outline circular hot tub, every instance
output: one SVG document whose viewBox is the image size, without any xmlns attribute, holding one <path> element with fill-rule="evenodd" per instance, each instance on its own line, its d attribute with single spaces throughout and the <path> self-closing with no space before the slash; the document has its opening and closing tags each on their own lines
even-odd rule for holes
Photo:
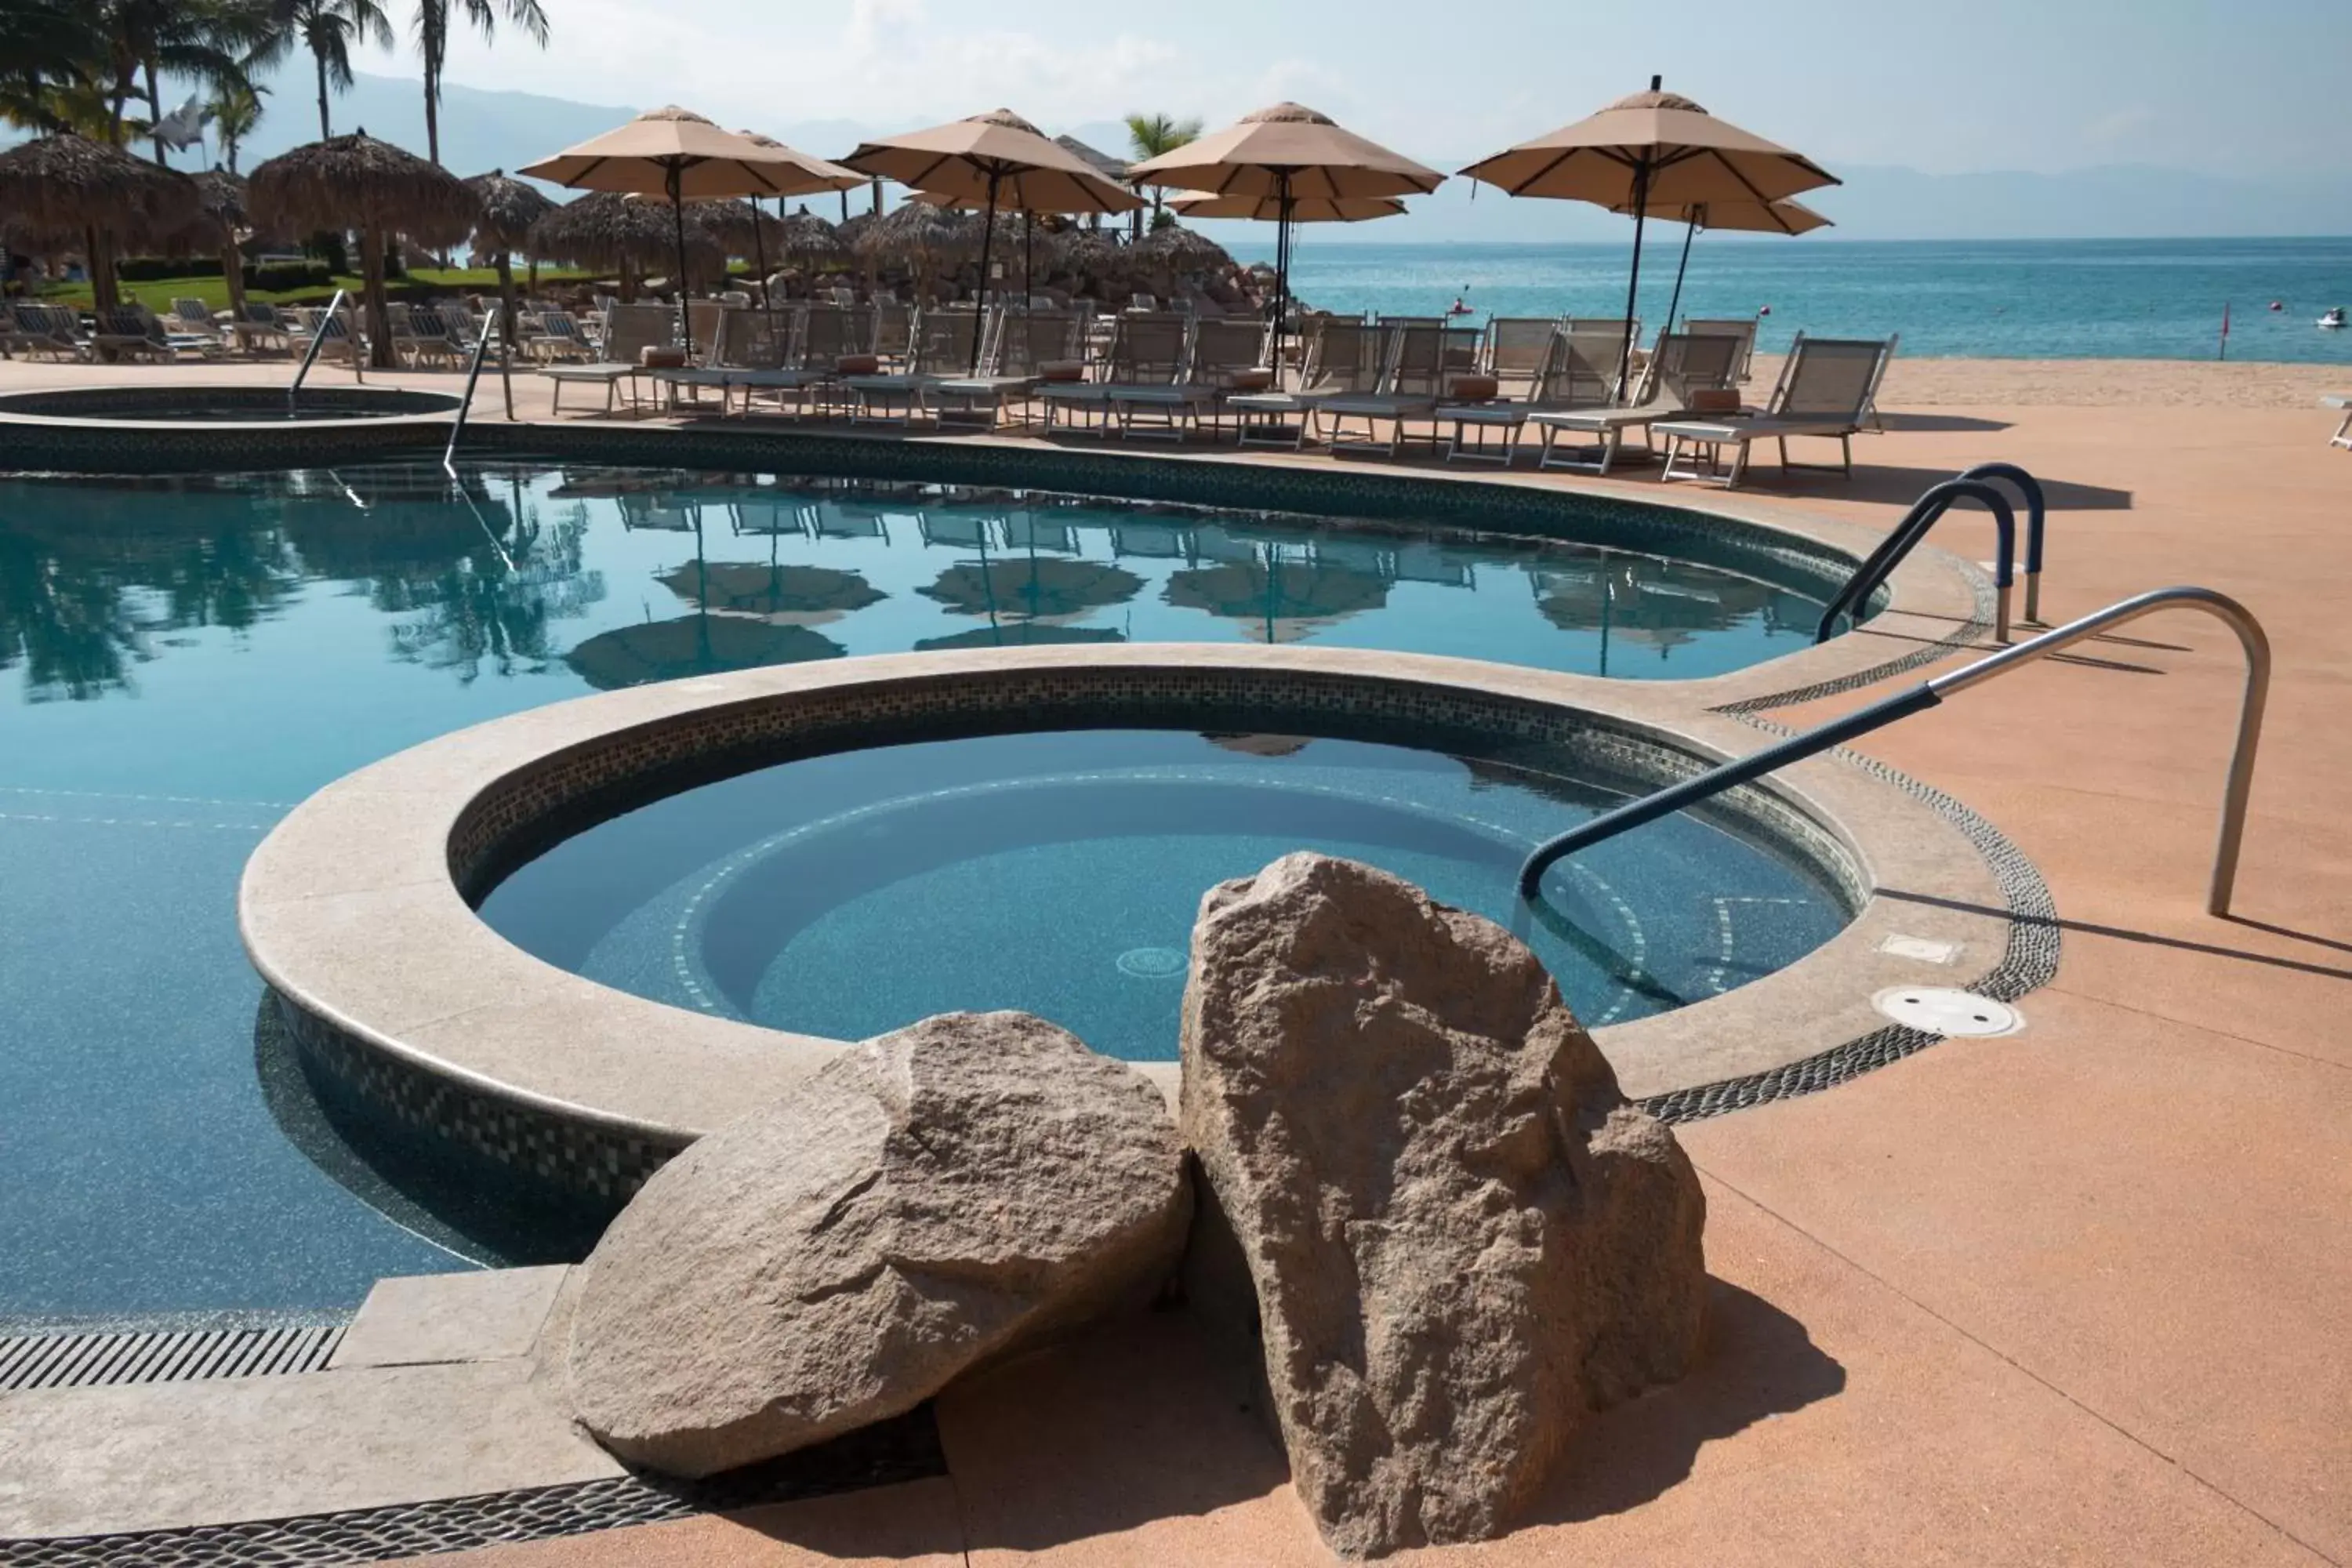
<svg viewBox="0 0 2352 1568">
<path fill-rule="evenodd" d="M 285 385 L 158 383 L 52 388 L 0 395 L 0 468 L 136 472 L 231 467 L 263 468 L 347 463 L 403 450 L 440 445 L 464 400 L 457 394 L 385 386 L 312 384 L 291 396 Z"/>
</svg>

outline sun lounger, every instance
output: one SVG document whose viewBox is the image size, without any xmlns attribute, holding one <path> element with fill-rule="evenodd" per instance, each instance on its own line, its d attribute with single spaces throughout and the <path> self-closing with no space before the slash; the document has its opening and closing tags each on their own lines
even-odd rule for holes
<svg viewBox="0 0 2352 1568">
<path fill-rule="evenodd" d="M 289 324 L 285 321 L 276 306 L 263 302 L 249 302 L 228 323 L 227 331 L 240 348 L 250 354 L 268 351 L 290 353 L 293 334 Z"/>
<path fill-rule="evenodd" d="M 1316 411 L 1326 398 L 1378 391 L 1385 368 L 1383 351 L 1387 340 L 1381 329 L 1355 318 L 1324 316 L 1307 320 L 1297 388 L 1234 395 L 1225 403 L 1240 422 L 1238 443 L 1301 448 L 1316 432 Z"/>
<path fill-rule="evenodd" d="M 2322 405 L 2345 410 L 2345 416 L 2329 441 L 2330 447 L 2352 449 L 2352 394 L 2324 395 L 2321 400 Z"/>
<path fill-rule="evenodd" d="M 911 342 L 904 368 L 896 372 L 842 375 L 841 384 L 852 401 L 851 422 L 909 425 L 928 412 L 930 394 L 943 380 L 971 370 L 974 331 L 986 335 L 988 328 L 972 310 L 941 307 L 919 310 L 914 320 Z"/>
<path fill-rule="evenodd" d="M 1738 319 L 1685 319 L 1680 331 L 1691 335 L 1721 335 L 1735 338 L 1739 345 L 1735 369 L 1735 381 L 1743 384 L 1750 378 L 1759 322 L 1756 317 Z"/>
<path fill-rule="evenodd" d="M 1107 437 L 1112 426 L 1113 394 L 1119 389 L 1170 385 L 1181 377 L 1186 362 L 1190 331 L 1188 320 L 1176 312 L 1141 312 L 1130 310 L 1115 318 L 1111 340 L 1095 379 L 1073 382 L 1047 382 L 1039 389 L 1048 431 L 1054 428 L 1056 410 L 1069 417 L 1071 429 L 1087 428 L 1077 423 L 1078 416 L 1090 411 L 1098 416 L 1093 433 Z"/>
<path fill-rule="evenodd" d="M 563 387 L 574 384 L 602 385 L 606 393 L 604 413 L 614 413 L 616 398 L 624 382 L 628 384 L 630 405 L 636 407 L 635 379 L 644 374 L 644 350 L 670 346 L 677 314 L 667 306 L 654 304 L 614 305 L 608 313 L 601 359 L 595 363 L 546 366 L 539 373 L 553 383 L 550 413 L 559 413 Z"/>
<path fill-rule="evenodd" d="M 90 339 L 95 357 L 105 361 L 143 360 L 152 363 L 170 363 L 177 358 L 178 347 L 159 321 L 142 306 L 120 306 L 99 313 L 97 329 Z"/>
<path fill-rule="evenodd" d="M 1496 317 L 1488 321 L 1481 342 L 1477 369 L 1499 382 L 1501 392 L 1517 386 L 1519 397 L 1532 396 L 1535 384 L 1550 358 L 1553 346 L 1562 324 L 1560 317 L 1517 318 Z"/>
<path fill-rule="evenodd" d="M 68 308 L 20 301 L 12 304 L 8 314 L 14 325 L 16 346 L 30 357 L 78 362 L 91 359 L 93 351 L 89 341 L 83 335 L 78 314 Z"/>
<path fill-rule="evenodd" d="M 1623 344 L 1622 323 L 1610 322 L 1603 326 L 1556 327 L 1542 363 L 1524 396 L 1444 404 L 1434 412 L 1435 423 L 1452 427 L 1447 461 L 1491 461 L 1508 467 L 1516 458 L 1527 424 L 1548 414 L 1604 404 L 1616 377 Z M 1499 447 L 1486 441 L 1486 432 L 1501 432 Z"/>
<path fill-rule="evenodd" d="M 170 315 L 166 320 L 166 326 L 173 331 L 208 339 L 216 346 L 223 346 L 223 333 L 210 308 L 198 299 L 178 298 L 173 300 Z"/>
<path fill-rule="evenodd" d="M 1534 414 L 1528 422 L 1543 434 L 1538 467 L 1608 474 L 1620 456 L 1627 432 L 1640 430 L 1647 448 L 1651 431 L 1659 422 L 1707 417 L 1696 408 L 1703 393 L 1731 391 L 1736 380 L 1738 343 L 1729 335 L 1665 334 L 1646 362 L 1632 404 L 1615 407 L 1594 404 Z M 1563 443 L 1562 437 L 1591 437 L 1596 447 Z M 1612 344 L 1604 352 L 1613 354 L 1621 345 Z"/>
<path fill-rule="evenodd" d="M 995 428 L 1008 403 L 1026 400 L 1057 367 L 1082 365 L 1086 316 L 1068 310 L 1034 308 L 1011 313 L 998 325 L 992 352 L 979 376 L 948 376 L 933 387 L 933 405 L 940 419 Z"/>
<path fill-rule="evenodd" d="M 519 346 L 530 359 L 543 363 L 581 363 L 593 362 L 595 355 L 577 319 L 565 310 L 551 309 L 540 311 L 536 316 L 537 332 L 524 334 Z"/>
<path fill-rule="evenodd" d="M 1110 409 L 1118 414 L 1122 438 L 1139 433 L 1181 440 L 1197 426 L 1204 412 L 1213 418 L 1223 400 L 1234 391 L 1261 391 L 1271 384 L 1271 373 L 1264 368 L 1267 332 L 1264 323 L 1249 316 L 1197 321 L 1192 329 L 1185 366 L 1179 375 L 1164 384 L 1111 384 L 1107 395 Z"/>
<path fill-rule="evenodd" d="M 1443 326 L 1414 323 L 1390 328 L 1386 366 L 1380 387 L 1372 393 L 1350 393 L 1323 398 L 1316 411 L 1332 422 L 1327 446 L 1334 453 L 1351 450 L 1381 453 L 1392 458 L 1401 454 L 1409 424 L 1415 420 L 1433 420 L 1446 383 L 1446 363 L 1454 331 Z M 1348 420 L 1362 420 L 1366 431 L 1360 438 L 1345 434 Z M 1384 441 L 1377 431 L 1381 423 L 1388 425 L 1389 435 Z"/>
<path fill-rule="evenodd" d="M 763 392 L 774 395 L 781 413 L 788 398 L 805 412 L 823 408 L 827 396 L 840 392 L 841 364 L 845 356 L 866 353 L 872 342 L 874 321 L 872 310 L 823 303 L 811 305 L 780 324 L 775 342 L 779 351 L 774 366 L 731 372 L 729 385 L 743 391 L 745 411 L 749 413 L 753 397 Z"/>
<path fill-rule="evenodd" d="M 1667 440 L 1664 479 L 1683 478 L 1736 487 L 1745 473 L 1752 445 L 1760 438 L 1777 441 L 1783 471 L 1807 468 L 1852 475 L 1851 438 L 1871 418 L 1877 389 L 1898 341 L 1812 339 L 1798 336 L 1770 401 L 1760 415 L 1718 420 L 1659 421 L 1653 433 Z M 1795 437 L 1837 439 L 1842 449 L 1839 465 L 1795 464 L 1789 459 L 1787 440 Z M 1727 472 L 1721 469 L 1720 455 L 1725 446 L 1738 448 Z M 1677 467 L 1686 448 L 1689 464 Z"/>
</svg>

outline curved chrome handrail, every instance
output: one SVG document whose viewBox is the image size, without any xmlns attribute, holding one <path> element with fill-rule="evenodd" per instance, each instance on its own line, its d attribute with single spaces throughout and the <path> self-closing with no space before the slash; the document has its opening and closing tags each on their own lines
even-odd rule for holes
<svg viewBox="0 0 2352 1568">
<path fill-rule="evenodd" d="M 2039 626 L 2039 580 L 2042 569 L 2047 514 L 2046 499 L 2043 488 L 2035 477 L 2019 466 L 2001 460 L 1975 465 L 1957 477 L 1963 479 L 2003 479 L 2015 488 L 2025 504 L 2027 515 L 2023 575 L 2025 586 L 2023 621 Z"/>
<path fill-rule="evenodd" d="M 289 416 L 296 411 L 299 393 L 308 374 L 315 363 L 326 339 L 324 324 L 333 321 L 349 298 L 348 289 L 338 289 L 320 319 L 320 326 L 313 331 L 307 352 L 289 388 Z M 355 313 L 349 339 L 355 366 L 362 357 L 362 340 Z"/>
<path fill-rule="evenodd" d="M 454 456 L 465 428 L 492 333 L 498 324 L 498 311 L 487 313 L 470 363 L 463 397 L 455 416 L 449 438 L 445 448 L 443 467 L 453 481 L 457 477 L 454 462 Z"/>
<path fill-rule="evenodd" d="M 1940 703 L 1942 699 L 2023 664 L 2038 660 L 2107 629 L 2168 608 L 2197 608 L 2224 622 L 2238 635 L 2248 671 L 2223 797 L 2206 909 L 2214 915 L 2227 915 L 2234 886 L 2259 741 L 2266 706 L 2272 659 L 2267 637 L 2255 617 L 2233 598 L 2200 586 L 2173 586 L 2143 593 L 1813 728 L 1748 757 L 1724 763 L 1602 815 L 1548 841 L 1530 854 L 1518 873 L 1519 896 L 1533 903 L 1545 869 L 1566 856 Z"/>
<path fill-rule="evenodd" d="M 1995 573 L 1998 591 L 1995 639 L 2006 644 L 2010 630 L 2010 601 L 2015 550 L 2015 516 L 2006 495 L 1984 480 L 1963 477 L 1940 482 L 1924 492 L 1880 544 L 1873 550 L 1827 606 L 1816 628 L 1816 644 L 1826 642 L 1833 633 L 1837 617 L 1859 608 L 1950 507 L 1962 499 L 1977 500 L 1992 514 L 2000 544 Z"/>
</svg>

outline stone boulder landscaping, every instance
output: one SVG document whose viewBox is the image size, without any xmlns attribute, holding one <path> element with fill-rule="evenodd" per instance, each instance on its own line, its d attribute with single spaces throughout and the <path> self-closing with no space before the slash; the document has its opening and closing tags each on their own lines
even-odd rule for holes
<svg viewBox="0 0 2352 1568">
<path fill-rule="evenodd" d="M 1190 1219 L 1190 1188 L 1163 1096 L 1130 1068 L 1097 1055 L 1063 1029 L 1024 1014 L 942 1015 L 845 1051 L 788 1097 L 701 1139 L 655 1175 L 610 1227 L 583 1268 L 570 1348 L 570 1384 L 579 1421 L 624 1460 L 695 1478 L 768 1458 L 915 1407 L 965 1369 L 1157 1290 L 1172 1272 Z"/>
<path fill-rule="evenodd" d="M 1624 1100 L 1611 1069 L 1529 950 L 1491 921 L 1439 904 L 1397 877 L 1352 862 L 1301 852 L 1208 893 L 1196 928 L 1182 1026 L 1181 1127 L 1203 1175 L 1202 1229 L 1241 1253 L 1239 1317 L 1256 1317 L 1269 1392 L 1297 1490 L 1331 1547 L 1350 1556 L 1486 1538 L 1507 1530 L 1590 1413 L 1684 1373 L 1696 1352 L 1701 1327 L 1703 1199 L 1693 1170 L 1667 1129 Z M 1188 1268 L 1200 1310 L 1232 1320 L 1236 1303 L 1208 1300 Z"/>
</svg>

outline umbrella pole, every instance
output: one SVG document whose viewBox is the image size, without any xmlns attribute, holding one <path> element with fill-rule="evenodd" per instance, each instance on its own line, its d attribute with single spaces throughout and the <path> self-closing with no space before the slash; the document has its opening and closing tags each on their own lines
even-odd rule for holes
<svg viewBox="0 0 2352 1568">
<path fill-rule="evenodd" d="M 690 358 L 693 345 L 690 331 L 687 279 L 687 257 L 683 214 L 681 170 L 673 165 L 667 173 L 668 193 L 673 204 L 677 261 L 676 287 L 677 294 L 680 327 L 679 337 Z"/>
<path fill-rule="evenodd" d="M 1687 226 L 1669 308 L 1664 329 L 1667 333 L 1675 331 L 1675 322 L 1693 239 L 1705 208 L 1698 208 L 1692 215 L 1693 220 Z"/>
<path fill-rule="evenodd" d="M 974 323 L 968 374 L 975 376 L 979 374 L 980 363 L 989 288 L 989 275 L 994 216 L 996 212 L 1000 174 L 992 170 L 989 178 Z"/>
<path fill-rule="evenodd" d="M 1648 161 L 1645 157 L 1637 166 L 1634 191 L 1634 211 L 1636 227 L 1624 320 L 1624 342 L 1621 353 L 1620 373 L 1613 396 L 1616 401 L 1623 401 L 1629 382 L 1644 225 L 1650 171 Z"/>
</svg>

